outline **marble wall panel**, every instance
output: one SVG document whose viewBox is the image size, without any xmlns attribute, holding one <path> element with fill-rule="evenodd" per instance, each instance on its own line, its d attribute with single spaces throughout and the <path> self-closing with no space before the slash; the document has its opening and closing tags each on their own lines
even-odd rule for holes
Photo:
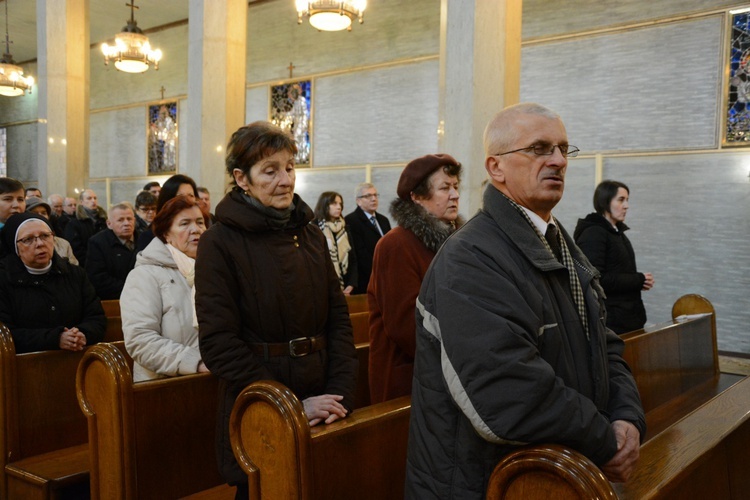
<svg viewBox="0 0 750 500">
<path fill-rule="evenodd" d="M 38 139 L 38 123 L 32 123 L 23 125 L 8 127 L 7 132 L 8 149 L 7 154 L 7 175 L 29 185 L 38 183 L 37 141 Z"/>
<path fill-rule="evenodd" d="M 439 34 L 440 2 L 433 0 L 412 0 L 408 2 L 397 0 L 380 0 L 368 3 L 364 25 L 355 24 L 351 32 L 319 32 L 310 26 L 306 20 L 299 26 L 293 1 L 263 2 L 248 9 L 248 50 L 247 79 L 250 83 L 289 78 L 289 62 L 294 64 L 294 75 L 304 76 L 328 71 L 344 69 L 439 53 Z"/>
<path fill-rule="evenodd" d="M 745 306 L 750 285 L 750 219 L 750 155 L 745 152 L 694 154 L 606 159 L 603 176 L 625 182 L 630 188 L 630 207 L 626 221 L 631 228 L 628 235 L 634 247 L 639 270 L 653 272 L 656 284 L 653 289 L 642 294 L 650 322 L 660 322 L 669 319 L 673 302 L 684 293 L 698 293 L 708 298 L 717 310 L 718 343 L 720 349 L 750 353 L 750 338 L 747 334 L 747 326 L 750 322 L 750 310 Z"/>
<path fill-rule="evenodd" d="M 248 89 L 246 93 L 246 123 L 251 123 L 258 120 L 267 121 L 269 118 L 269 86 L 261 86 Z"/>
<path fill-rule="evenodd" d="M 91 138 L 90 143 L 90 178 L 114 177 L 141 176 L 146 174 L 146 134 L 147 112 L 146 106 L 133 107 L 91 114 L 90 119 Z"/>
<path fill-rule="evenodd" d="M 393 228 L 397 225 L 390 212 L 390 207 L 392 203 L 397 197 L 397 187 L 399 179 L 405 165 L 397 167 L 380 167 L 371 169 L 371 181 L 376 187 L 380 195 L 378 212 L 389 218 Z"/>
<path fill-rule="evenodd" d="M 715 17 L 605 35 L 531 46 L 523 48 L 521 83 L 521 100 L 541 102 L 561 114 L 568 130 L 568 138 L 584 152 L 603 151 L 630 151 L 712 148 L 718 147 L 718 103 L 721 96 L 721 37 L 723 17 Z"/>
<path fill-rule="evenodd" d="M 297 172 L 295 191 L 310 207 L 314 209 L 320 194 L 326 191 L 336 191 L 342 195 L 344 203 L 344 216 L 356 208 L 354 190 L 357 184 L 364 181 L 366 177 L 366 172 L 364 168 L 345 168 L 320 170 L 299 168 Z"/>
<path fill-rule="evenodd" d="M 315 79 L 314 99 L 313 166 L 363 165 L 373 163 L 407 162 L 416 157 L 435 152 L 437 147 L 438 101 L 438 62 L 436 60 Z"/>
<path fill-rule="evenodd" d="M 720 81 L 722 53 L 721 38 L 723 19 L 720 15 L 708 18 L 579 39 L 523 47 L 522 57 L 521 100 L 540 102 L 560 113 L 566 124 L 569 140 L 584 152 L 603 151 L 628 151 L 712 148 L 718 147 L 718 124 L 717 103 L 721 96 Z"/>
<path fill-rule="evenodd" d="M 523 5 L 523 22 L 522 31 L 524 39 L 548 37 L 568 33 L 572 33 L 674 17 L 690 13 L 696 13 L 736 7 L 741 3 L 731 0 L 667 0 L 649 1 L 554 0 L 524 0 Z"/>
</svg>

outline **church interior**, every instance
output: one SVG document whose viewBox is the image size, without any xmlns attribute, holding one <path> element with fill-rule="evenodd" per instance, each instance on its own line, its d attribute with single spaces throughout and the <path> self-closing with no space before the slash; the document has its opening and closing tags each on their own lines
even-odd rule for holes
<svg viewBox="0 0 750 500">
<path fill-rule="evenodd" d="M 486 175 L 482 139 L 484 127 L 496 111 L 518 102 L 537 102 L 559 113 L 579 156 L 568 160 L 564 197 L 552 213 L 571 234 L 578 220 L 591 212 L 594 187 L 607 178 L 630 186 L 629 233 L 640 270 L 652 272 L 657 284 L 643 295 L 650 327 L 660 332 L 676 313 L 715 312 L 715 318 L 694 320 L 709 333 L 708 343 L 638 344 L 631 342 L 637 382 L 653 390 L 641 394 L 651 429 L 636 482 L 613 489 L 600 473 L 589 483 L 621 498 L 643 498 L 649 479 L 655 484 L 653 498 L 746 498 L 749 391 L 744 388 L 750 355 L 750 308 L 745 307 L 750 279 L 750 193 L 750 4 L 732 0 L 408 0 L 369 0 L 360 18 L 352 16 L 350 30 L 321 31 L 288 0 L 0 0 L 4 63 L 20 66 L 31 87 L 17 92 L 0 73 L 0 174 L 40 188 L 45 197 L 53 193 L 75 197 L 86 188 L 96 191 L 103 208 L 134 199 L 145 183 L 183 173 L 211 191 L 214 207 L 228 189 L 224 152 L 229 138 L 242 125 L 264 119 L 290 128 L 298 145 L 296 192 L 312 207 L 322 191 L 342 192 L 345 214 L 355 208 L 355 186 L 371 181 L 380 192 L 380 213 L 387 216 L 403 168 L 410 160 L 431 153 L 448 153 L 463 164 L 460 212 L 467 219 L 480 209 Z M 140 392 L 106 376 L 131 369 L 114 344 L 105 344 L 88 364 L 58 367 L 77 374 L 80 402 L 92 386 L 91 403 L 42 412 L 43 394 L 29 408 L 52 419 L 75 414 L 70 433 L 53 431 L 52 446 L 25 449 L 22 456 L 66 448 L 52 471 L 28 459 L 26 469 L 60 476 L 64 463 L 82 465 L 88 482 L 88 455 L 162 461 L 164 443 L 189 428 L 200 444 L 182 443 L 179 451 L 213 459 L 213 421 L 177 403 L 180 397 L 214 405 L 217 382 L 197 374 L 195 386 L 144 385 Z M 402 463 L 386 460 L 382 470 L 348 454 L 355 448 L 405 455 L 405 440 L 391 438 L 408 428 L 409 398 L 356 410 L 351 419 L 327 430 L 295 426 L 288 436 L 279 431 L 290 418 L 305 422 L 299 401 L 270 384 L 240 396 L 234 410 L 258 411 L 272 442 L 291 457 L 277 491 L 302 498 L 314 474 L 306 463 L 358 462 L 364 472 L 315 476 L 344 482 L 350 491 L 373 492 L 390 482 L 388 465 L 403 474 Z M 147 38 L 152 51 L 138 60 L 135 73 L 124 71 L 115 36 L 126 29 Z M 118 421 L 129 441 L 104 424 L 88 428 L 80 416 L 114 393 L 121 399 L 99 411 L 123 410 L 132 421 Z M 679 377 L 665 376 L 670 356 L 649 358 L 649 349 L 684 351 L 708 363 Z M 27 440 L 48 432 L 37 416 L 24 423 L 23 408 L 8 410 L 9 399 L 0 394 L 3 429 L 27 424 Z M 0 347 L 0 388 L 16 376 L 30 394 L 38 389 L 10 370 L 36 369 L 8 360 L 8 349 Z M 176 473 L 174 481 L 220 483 L 199 461 Z M 140 481 L 164 487 L 162 471 L 144 467 Z M 719 468 L 742 480 L 713 491 Z M 6 472 L 18 445 L 0 438 Z M 0 498 L 14 498 L 11 483 L 1 473 Z M 571 468 L 579 467 L 558 450 L 542 450 Z M 231 440 L 252 429 L 239 417 Z M 137 417 L 137 404 L 149 405 L 151 421 Z M 704 296 L 705 301 L 674 303 L 689 293 Z M 50 379 L 43 386 L 52 399 L 60 381 Z M 650 475 L 669 474 L 675 490 Z M 231 498 L 224 489 L 198 498 Z M 163 426 L 181 418 L 190 419 L 181 426 Z M 253 397 L 268 405 L 254 410 Z M 729 464 L 715 458 L 726 451 Z M 716 348 L 724 363 L 719 374 Z M 544 471 L 531 481 L 545 481 Z"/>
</svg>

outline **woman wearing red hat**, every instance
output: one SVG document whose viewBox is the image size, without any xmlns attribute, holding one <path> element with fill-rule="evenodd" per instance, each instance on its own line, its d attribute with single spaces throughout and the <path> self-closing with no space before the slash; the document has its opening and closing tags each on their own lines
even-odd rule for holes
<svg viewBox="0 0 750 500">
<path fill-rule="evenodd" d="M 411 394 L 411 390 L 415 349 L 415 304 L 424 275 L 440 246 L 463 222 L 458 213 L 459 189 L 461 164 L 448 154 L 425 155 L 410 162 L 401 174 L 397 189 L 398 198 L 392 202 L 390 212 L 399 225 L 386 234 L 378 243 L 375 249 L 372 274 L 367 293 L 370 316 L 369 334 L 370 338 L 369 381 L 372 404 Z"/>
</svg>

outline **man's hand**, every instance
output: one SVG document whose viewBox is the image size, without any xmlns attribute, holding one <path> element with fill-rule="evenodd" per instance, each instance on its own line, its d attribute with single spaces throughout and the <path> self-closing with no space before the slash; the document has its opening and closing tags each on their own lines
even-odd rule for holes
<svg viewBox="0 0 750 500">
<path fill-rule="evenodd" d="M 309 421 L 310 426 L 314 426 L 324 420 L 327 425 L 340 418 L 345 418 L 347 413 L 346 408 L 339 403 L 344 397 L 340 395 L 336 395 L 325 394 L 308 398 L 302 401 L 305 413 Z"/>
<path fill-rule="evenodd" d="M 602 471 L 609 480 L 613 482 L 625 482 L 630 476 L 634 469 L 639 456 L 640 440 L 640 434 L 638 430 L 632 423 L 621 420 L 617 420 L 612 423 L 612 427 L 615 433 L 617 444 L 617 451 L 610 461 L 605 464 L 601 467 Z"/>
</svg>

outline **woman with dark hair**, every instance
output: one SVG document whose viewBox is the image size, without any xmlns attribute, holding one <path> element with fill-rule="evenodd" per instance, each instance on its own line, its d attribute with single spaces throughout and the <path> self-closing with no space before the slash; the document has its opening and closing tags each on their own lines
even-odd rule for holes
<svg viewBox="0 0 750 500">
<path fill-rule="evenodd" d="M 25 212 L 8 217 L 2 232 L 3 245 L 10 250 L 0 266 L 0 321 L 10 329 L 17 353 L 60 349 L 77 351 L 104 339 L 106 320 L 101 304 L 84 270 L 62 258 L 54 250 L 54 233 L 48 220 L 33 212 Z"/>
<path fill-rule="evenodd" d="M 126 349 L 134 361 L 133 377 L 135 382 L 171 376 L 182 375 L 208 371 L 202 360 L 198 346 L 198 324 L 195 312 L 194 268 L 198 242 L 205 229 L 204 216 L 197 203 L 184 196 L 177 196 L 167 202 L 157 214 L 151 227 L 155 237 L 143 252 L 138 255 L 134 269 L 129 273 L 120 298 L 123 332 Z"/>
<path fill-rule="evenodd" d="M 311 426 L 344 418 L 353 408 L 352 398 L 356 382 L 357 362 L 347 305 L 320 230 L 312 224 L 313 212 L 295 192 L 295 141 L 278 127 L 266 122 L 255 122 L 242 127 L 233 134 L 227 147 L 226 165 L 234 187 L 215 208 L 216 223 L 203 235 L 196 262 L 196 306 L 200 328 L 200 350 L 207 367 L 221 379 L 217 432 L 217 455 L 220 471 L 229 484 L 238 485 L 237 498 L 248 498 L 247 477 L 235 461 L 229 438 L 229 418 L 236 396 L 247 384 L 264 379 L 280 381 L 300 399 Z"/>
<path fill-rule="evenodd" d="M 21 182 L 9 177 L 0 177 L 0 230 L 4 226 L 7 219 L 12 215 L 24 212 L 26 208 L 24 185 Z M 12 248 L 6 249 L 1 238 L 0 239 L 0 258 L 4 257 L 8 252 L 12 252 Z"/>
<path fill-rule="evenodd" d="M 186 175 L 176 174 L 167 179 L 161 189 L 157 201 L 157 214 L 167 202 L 178 196 L 183 196 L 191 201 L 195 201 L 198 197 L 197 186 L 194 180 Z M 146 248 L 154 238 L 154 234 L 150 227 L 139 234 L 136 246 L 136 252 L 140 252 Z"/>
<path fill-rule="evenodd" d="M 459 189 L 461 166 L 452 156 L 445 154 L 423 156 L 412 161 L 403 169 L 397 188 L 398 198 L 392 202 L 390 212 L 399 225 L 381 238 L 375 249 L 372 272 L 367 292 L 370 315 L 369 326 L 370 345 L 369 370 L 370 395 L 372 404 L 411 394 L 416 341 L 415 306 L 421 285 L 428 268 L 440 246 L 463 222 L 458 213 Z"/>
<path fill-rule="evenodd" d="M 635 256 L 631 243 L 624 233 L 629 228 L 624 222 L 629 206 L 629 188 L 619 181 L 605 180 L 596 187 L 593 199 L 595 211 L 579 221 L 574 232 L 574 239 L 584 253 L 601 274 L 601 284 L 606 295 L 607 326 L 619 335 L 642 328 L 646 321 L 646 314 L 640 292 L 650 290 L 654 284 L 654 276 L 650 273 L 642 273 L 637 271 Z"/>
<path fill-rule="evenodd" d="M 356 256 L 351 241 L 351 236 L 346 228 L 346 224 L 343 215 L 343 199 L 339 193 L 331 191 L 321 193 L 314 211 L 317 223 L 325 236 L 332 261 L 344 294 L 349 295 L 353 292 L 358 280 Z"/>
</svg>

